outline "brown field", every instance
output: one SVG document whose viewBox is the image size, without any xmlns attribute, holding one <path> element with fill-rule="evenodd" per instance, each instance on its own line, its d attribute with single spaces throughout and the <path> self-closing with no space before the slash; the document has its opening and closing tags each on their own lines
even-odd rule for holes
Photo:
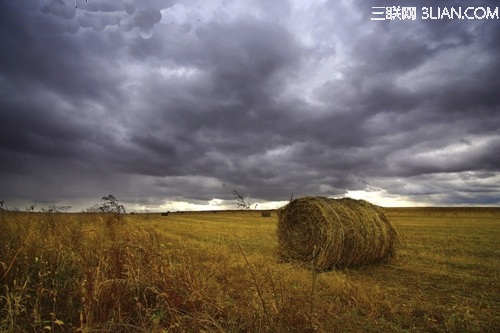
<svg viewBox="0 0 500 333">
<path fill-rule="evenodd" d="M 309 263 L 280 263 L 277 256 L 276 212 L 269 218 L 256 211 L 242 211 L 158 214 L 140 214 L 121 216 L 90 214 L 61 214 L 0 212 L 0 332 L 498 332 L 500 325 L 500 208 L 392 208 L 385 211 L 403 239 L 396 259 L 389 263 L 354 269 L 317 273 Z"/>
</svg>

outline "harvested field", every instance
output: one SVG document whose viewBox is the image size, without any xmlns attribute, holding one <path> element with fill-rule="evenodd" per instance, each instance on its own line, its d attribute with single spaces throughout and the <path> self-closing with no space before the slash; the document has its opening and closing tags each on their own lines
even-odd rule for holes
<svg viewBox="0 0 500 333">
<path fill-rule="evenodd" d="M 438 217 L 423 210 L 397 208 L 383 210 L 403 238 L 397 257 L 389 263 L 319 273 L 302 264 L 278 262 L 275 254 L 278 247 L 276 214 L 264 219 L 258 211 L 172 214 L 167 218 L 151 214 L 128 214 L 118 221 L 107 215 L 19 213 L 4 212 L 0 224 L 0 332 L 180 332 L 478 332 L 495 333 L 500 325 L 500 251 L 500 210 L 470 210 L 440 209 Z"/>
</svg>

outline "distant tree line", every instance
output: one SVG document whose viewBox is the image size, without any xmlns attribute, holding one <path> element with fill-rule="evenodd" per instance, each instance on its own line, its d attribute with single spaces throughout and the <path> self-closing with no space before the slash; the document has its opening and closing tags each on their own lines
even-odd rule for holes
<svg viewBox="0 0 500 333">
<path fill-rule="evenodd" d="M 84 212 L 114 213 L 121 214 L 125 214 L 126 210 L 124 206 L 118 202 L 118 201 L 113 195 L 109 194 L 108 196 L 103 196 L 100 204 L 96 204 L 84 210 Z M 61 206 L 51 205 L 46 208 L 42 207 L 39 212 L 48 213 L 57 213 L 66 212 L 70 210 L 72 206 Z M 3 199 L 0 203 L 0 211 L 20 211 L 20 209 L 16 207 L 12 208 L 7 207 Z M 25 211 L 30 212 L 34 212 L 37 204 L 33 204 L 25 208 Z"/>
</svg>

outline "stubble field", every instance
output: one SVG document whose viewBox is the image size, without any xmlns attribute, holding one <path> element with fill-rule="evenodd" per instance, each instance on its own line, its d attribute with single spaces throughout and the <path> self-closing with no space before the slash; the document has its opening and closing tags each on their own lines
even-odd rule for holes
<svg viewBox="0 0 500 333">
<path fill-rule="evenodd" d="M 7 332 L 497 332 L 500 322 L 500 208 L 392 208 L 385 212 L 402 237 L 397 258 L 389 263 L 353 269 L 317 273 L 310 263 L 281 263 L 276 254 L 276 212 L 266 218 L 256 211 L 241 211 L 158 214 L 121 215 L 25 213 L 2 211 L 0 223 L 0 331 Z"/>
</svg>

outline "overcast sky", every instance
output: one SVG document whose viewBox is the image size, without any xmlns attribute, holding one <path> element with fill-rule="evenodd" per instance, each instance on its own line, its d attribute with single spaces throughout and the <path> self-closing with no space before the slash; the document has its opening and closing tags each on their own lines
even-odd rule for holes
<svg viewBox="0 0 500 333">
<path fill-rule="evenodd" d="M 98 203 L 103 195 L 112 194 L 130 210 L 157 210 L 235 208 L 232 189 L 260 208 L 270 207 L 293 197 L 308 195 L 350 196 L 386 206 L 417 205 L 500 205 L 500 19 L 479 19 L 487 9 L 498 10 L 499 1 L 362 1 L 255 0 L 251 1 L 87 0 L 67 0 L 1 0 L 0 7 L 0 199 L 9 207 L 71 205 L 77 211 Z M 373 20 L 372 6 L 416 6 L 416 19 Z M 435 17 L 439 6 L 466 12 L 471 19 L 424 19 L 423 6 L 431 6 Z"/>
</svg>

